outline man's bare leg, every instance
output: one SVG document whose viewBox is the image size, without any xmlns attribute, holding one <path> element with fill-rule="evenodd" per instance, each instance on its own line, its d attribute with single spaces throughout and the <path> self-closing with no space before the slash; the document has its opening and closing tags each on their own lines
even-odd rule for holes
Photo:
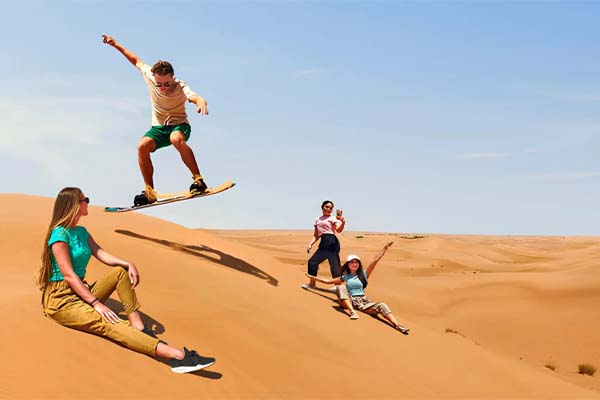
<svg viewBox="0 0 600 400">
<path fill-rule="evenodd" d="M 150 155 L 152 151 L 156 150 L 156 144 L 154 140 L 148 137 L 143 137 L 138 143 L 138 161 L 139 167 L 141 172 L 146 186 L 151 186 L 149 187 L 154 188 L 153 178 L 153 174 L 154 170 Z"/>
<path fill-rule="evenodd" d="M 186 143 L 184 134 L 180 131 L 173 131 L 170 135 L 170 141 L 180 154 L 181 158 L 184 163 L 188 168 L 192 174 L 193 178 L 201 177 L 197 163 L 193 152 L 191 148 Z"/>
</svg>

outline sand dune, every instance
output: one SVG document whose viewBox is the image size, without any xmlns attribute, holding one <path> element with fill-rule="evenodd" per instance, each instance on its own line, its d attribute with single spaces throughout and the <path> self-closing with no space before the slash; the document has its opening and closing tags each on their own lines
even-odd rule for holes
<svg viewBox="0 0 600 400">
<path fill-rule="evenodd" d="M 0 398 L 146 398 L 264 398 L 541 399 L 600 399 L 599 377 L 577 375 L 577 364 L 590 363 L 600 367 L 598 340 L 600 297 L 600 240 L 592 237 L 510 237 L 392 234 L 345 231 L 341 238 L 343 257 L 352 251 L 368 261 L 388 239 L 396 243 L 377 267 L 367 291 L 371 298 L 386 301 L 400 321 L 411 328 L 410 336 L 401 335 L 380 320 L 364 315 L 352 322 L 338 309 L 333 293 L 301 290 L 307 256 L 304 250 L 312 231 L 220 231 L 192 230 L 138 213 L 112 215 L 103 213 L 101 207 L 90 207 L 90 216 L 81 221 L 104 248 L 137 264 L 143 278 L 138 291 L 146 323 L 154 328 L 162 339 L 174 345 L 185 345 L 217 358 L 217 364 L 195 374 L 173 375 L 167 365 L 94 336 L 63 328 L 41 314 L 40 295 L 32 281 L 54 199 L 20 195 L 0 195 L 0 256 L 2 271 L 0 298 L 2 362 L 0 368 Z M 95 261 L 89 267 L 89 279 L 100 276 L 107 268 Z M 329 268 L 323 264 L 319 273 L 326 278 Z M 556 365 L 556 372 L 544 367 L 546 363 Z"/>
</svg>

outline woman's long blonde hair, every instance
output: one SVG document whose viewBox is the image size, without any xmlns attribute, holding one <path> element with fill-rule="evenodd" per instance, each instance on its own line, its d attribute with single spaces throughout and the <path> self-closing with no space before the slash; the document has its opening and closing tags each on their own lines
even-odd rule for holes
<svg viewBox="0 0 600 400">
<path fill-rule="evenodd" d="M 79 188 L 71 187 L 66 187 L 60 191 L 55 201 L 52 218 L 44 241 L 44 245 L 41 258 L 41 264 L 39 269 L 36 273 L 34 279 L 36 284 L 41 291 L 45 290 L 52 272 L 52 268 L 50 248 L 48 241 L 54 228 L 61 226 L 67 228 L 74 224 L 78 216 L 81 200 L 82 192 Z"/>
</svg>

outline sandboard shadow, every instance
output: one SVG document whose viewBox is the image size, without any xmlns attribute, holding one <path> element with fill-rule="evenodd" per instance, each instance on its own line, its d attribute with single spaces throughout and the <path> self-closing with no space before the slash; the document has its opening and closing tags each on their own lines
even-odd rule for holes
<svg viewBox="0 0 600 400">
<path fill-rule="evenodd" d="M 150 241 L 194 256 L 203 258 L 226 267 L 254 276 L 265 281 L 272 286 L 278 286 L 278 280 L 274 277 L 263 271 L 257 267 L 243 260 L 205 245 L 187 245 L 166 240 L 154 238 L 126 230 L 116 229 L 115 232 L 124 235 L 138 239 Z M 218 257 L 213 257 L 204 253 L 214 254 Z"/>
</svg>

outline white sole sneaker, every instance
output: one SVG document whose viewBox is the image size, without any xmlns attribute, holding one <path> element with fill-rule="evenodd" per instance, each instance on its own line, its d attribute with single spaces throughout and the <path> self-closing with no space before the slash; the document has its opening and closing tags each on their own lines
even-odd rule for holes
<svg viewBox="0 0 600 400">
<path fill-rule="evenodd" d="M 214 364 L 214 362 L 210 362 L 212 363 L 204 364 L 200 364 L 193 366 L 183 366 L 171 368 L 174 373 L 187 373 L 203 369 L 204 368 L 208 367 Z"/>
</svg>

